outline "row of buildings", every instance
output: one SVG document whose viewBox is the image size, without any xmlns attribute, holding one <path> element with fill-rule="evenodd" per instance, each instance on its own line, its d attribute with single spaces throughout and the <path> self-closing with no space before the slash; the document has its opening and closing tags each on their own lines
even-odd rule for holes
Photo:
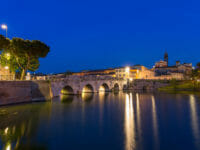
<svg viewBox="0 0 200 150">
<path fill-rule="evenodd" d="M 180 61 L 176 61 L 175 65 L 170 66 L 168 62 L 168 55 L 169 54 L 165 53 L 164 58 L 164 60 L 161 60 L 155 63 L 155 65 L 150 69 L 142 65 L 138 65 L 122 67 L 113 68 L 97 70 L 92 70 L 84 71 L 73 73 L 71 73 L 71 75 L 84 76 L 90 75 L 105 76 L 109 76 L 113 77 L 126 79 L 132 81 L 130 80 L 138 79 L 167 80 L 175 79 L 180 80 L 187 78 L 191 73 L 193 68 L 191 63 L 185 63 L 181 64 Z M 64 77 L 66 74 L 62 73 L 60 74 L 48 75 L 40 75 L 32 76 L 29 72 L 26 77 L 26 80 L 43 80 L 60 77 Z M 10 72 L 8 68 L 0 66 L 0 80 L 15 80 L 14 75 Z"/>
<path fill-rule="evenodd" d="M 169 80 L 174 79 L 181 80 L 187 78 L 191 73 L 193 68 L 191 63 L 185 63 L 181 64 L 180 61 L 176 61 L 175 65 L 169 66 L 168 59 L 168 55 L 169 54 L 165 53 L 164 58 L 165 59 L 157 62 L 156 62 L 153 68 L 149 69 L 146 67 L 142 65 L 138 65 L 122 67 L 113 68 L 98 70 L 85 71 L 74 73 L 72 74 L 75 75 L 83 76 L 88 75 L 103 75 L 115 77 L 119 78 L 123 78 L 131 80 L 138 79 L 146 79 L 165 80 L 163 79 Z"/>
</svg>

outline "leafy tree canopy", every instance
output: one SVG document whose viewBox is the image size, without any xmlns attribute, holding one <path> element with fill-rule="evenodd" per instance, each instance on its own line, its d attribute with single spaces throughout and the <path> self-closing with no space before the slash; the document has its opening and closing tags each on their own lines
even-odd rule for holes
<svg viewBox="0 0 200 150">
<path fill-rule="evenodd" d="M 0 35 L 0 50 L 6 49 L 9 45 L 10 44 L 10 40 L 6 38 L 2 35 Z"/>
<path fill-rule="evenodd" d="M 199 63 L 197 63 L 196 67 L 199 71 L 200 69 L 200 61 Z"/>
<path fill-rule="evenodd" d="M 39 62 L 39 58 L 43 58 L 46 57 L 50 50 L 49 46 L 48 46 L 44 43 L 38 40 L 25 40 L 21 38 L 14 38 L 11 40 L 8 39 L 1 35 L 0 36 L 0 50 L 3 50 L 1 57 L 2 57 L 1 62 L 4 65 L 8 65 L 9 63 L 10 69 L 10 70 L 16 72 L 16 71 L 20 71 L 21 73 L 21 79 L 24 79 L 25 75 L 28 70 L 30 71 L 34 71 L 38 69 L 40 64 Z M 8 60 L 7 54 L 9 54 L 10 59 Z"/>
</svg>

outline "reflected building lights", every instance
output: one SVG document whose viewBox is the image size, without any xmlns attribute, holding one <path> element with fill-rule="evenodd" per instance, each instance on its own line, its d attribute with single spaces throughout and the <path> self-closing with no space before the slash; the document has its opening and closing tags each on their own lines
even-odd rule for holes
<svg viewBox="0 0 200 150">
<path fill-rule="evenodd" d="M 200 138 L 199 132 L 198 121 L 197 109 L 196 105 L 196 101 L 194 95 L 190 95 L 190 101 L 189 99 L 191 114 L 191 124 L 193 132 L 193 137 L 194 135 L 196 146 L 197 144 L 199 149 L 200 148 L 199 144 L 196 142 L 199 142 Z"/>
<path fill-rule="evenodd" d="M 135 139 L 135 124 L 134 109 L 133 105 L 132 92 L 130 95 L 126 94 L 125 107 L 125 126 L 124 124 L 125 130 L 125 149 L 128 150 L 134 150 L 136 146 Z"/>
<path fill-rule="evenodd" d="M 9 133 L 8 132 L 8 126 L 4 131 L 5 134 Z"/>
<path fill-rule="evenodd" d="M 156 149 L 157 148 L 159 148 L 159 143 L 158 132 L 158 128 L 157 113 L 155 99 L 155 98 L 152 94 L 151 100 L 152 98 L 152 117 L 153 129 L 155 141 L 156 146 L 155 144 Z"/>
<path fill-rule="evenodd" d="M 102 86 L 100 86 L 99 91 L 99 92 L 104 93 L 105 92 L 105 88 Z"/>
<path fill-rule="evenodd" d="M 5 149 L 6 150 L 11 150 L 11 144 L 9 143 L 7 143 Z"/>
<path fill-rule="evenodd" d="M 142 135 L 141 124 L 141 117 L 140 106 L 139 95 L 140 94 L 136 93 L 136 107 L 137 113 L 136 111 L 137 117 L 137 125 L 138 131 L 139 141 L 143 140 L 140 138 L 142 138 L 141 133 Z"/>
<path fill-rule="evenodd" d="M 99 130 L 101 135 L 102 133 L 102 128 L 101 127 L 103 126 L 104 118 L 103 120 L 104 116 L 104 106 L 105 92 L 100 92 L 99 95 L 99 102 L 98 100 L 99 104 Z"/>
</svg>

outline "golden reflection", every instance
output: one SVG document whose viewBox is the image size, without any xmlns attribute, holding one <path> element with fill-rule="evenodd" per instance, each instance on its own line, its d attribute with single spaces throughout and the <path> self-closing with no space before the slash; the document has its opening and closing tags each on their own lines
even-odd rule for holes
<svg viewBox="0 0 200 150">
<path fill-rule="evenodd" d="M 66 103 L 71 103 L 73 101 L 74 97 L 74 95 L 67 95 L 61 94 L 60 96 L 61 102 Z"/>
<path fill-rule="evenodd" d="M 103 118 L 104 114 L 103 116 L 104 112 L 104 102 L 106 95 L 106 93 L 104 92 L 99 92 L 98 97 L 99 95 L 99 102 L 98 100 L 99 106 L 99 119 L 100 117 L 99 122 L 100 126 L 103 126 L 103 121 L 104 119 Z M 101 128 L 100 129 L 101 131 Z"/>
<path fill-rule="evenodd" d="M 102 101 L 103 101 L 105 97 L 105 93 L 103 92 L 101 92 L 97 95 L 99 95 L 99 100 Z"/>
<path fill-rule="evenodd" d="M 84 91 L 81 95 L 83 101 L 91 101 L 93 98 L 93 93 L 84 93 Z"/>
<path fill-rule="evenodd" d="M 8 126 L 4 131 L 5 134 L 9 133 L 8 132 Z"/>
<path fill-rule="evenodd" d="M 11 150 L 11 144 L 9 143 L 7 143 L 5 149 L 6 150 Z"/>
<path fill-rule="evenodd" d="M 99 91 L 100 93 L 104 93 L 106 91 L 104 86 L 100 86 Z"/>
<path fill-rule="evenodd" d="M 140 94 L 136 93 L 136 107 L 137 113 L 136 111 L 137 117 L 137 123 L 139 138 L 140 141 L 141 139 L 142 136 L 141 135 L 142 130 L 141 129 L 141 118 L 140 105 L 139 95 Z"/>
<path fill-rule="evenodd" d="M 152 98 L 152 116 L 153 128 L 155 141 L 156 147 L 159 147 L 159 143 L 158 132 L 158 125 L 157 116 L 157 112 L 155 100 L 155 98 L 152 94 L 151 100 Z"/>
<path fill-rule="evenodd" d="M 125 107 L 125 126 L 124 124 L 125 130 L 125 137 L 126 135 L 125 148 L 127 150 L 134 150 L 136 148 L 135 137 L 135 124 L 134 109 L 133 104 L 132 93 L 129 94 L 131 95 L 126 94 Z"/>
<path fill-rule="evenodd" d="M 194 138 L 195 138 L 195 142 L 199 142 L 200 138 L 199 131 L 198 123 L 198 119 L 197 110 L 195 97 L 194 95 L 190 95 L 190 99 L 189 104 L 190 102 L 191 116 L 191 124 L 193 132 Z M 200 146 L 198 146 L 199 147 L 200 149 Z"/>
</svg>

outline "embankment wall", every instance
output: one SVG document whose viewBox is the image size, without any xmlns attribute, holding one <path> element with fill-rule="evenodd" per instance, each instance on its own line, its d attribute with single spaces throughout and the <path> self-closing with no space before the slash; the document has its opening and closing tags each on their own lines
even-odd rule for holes
<svg viewBox="0 0 200 150">
<path fill-rule="evenodd" d="M 4 105 L 21 103 L 39 101 L 43 101 L 50 100 L 52 96 L 51 87 L 49 82 L 47 81 L 0 81 L 0 105 Z"/>
</svg>

